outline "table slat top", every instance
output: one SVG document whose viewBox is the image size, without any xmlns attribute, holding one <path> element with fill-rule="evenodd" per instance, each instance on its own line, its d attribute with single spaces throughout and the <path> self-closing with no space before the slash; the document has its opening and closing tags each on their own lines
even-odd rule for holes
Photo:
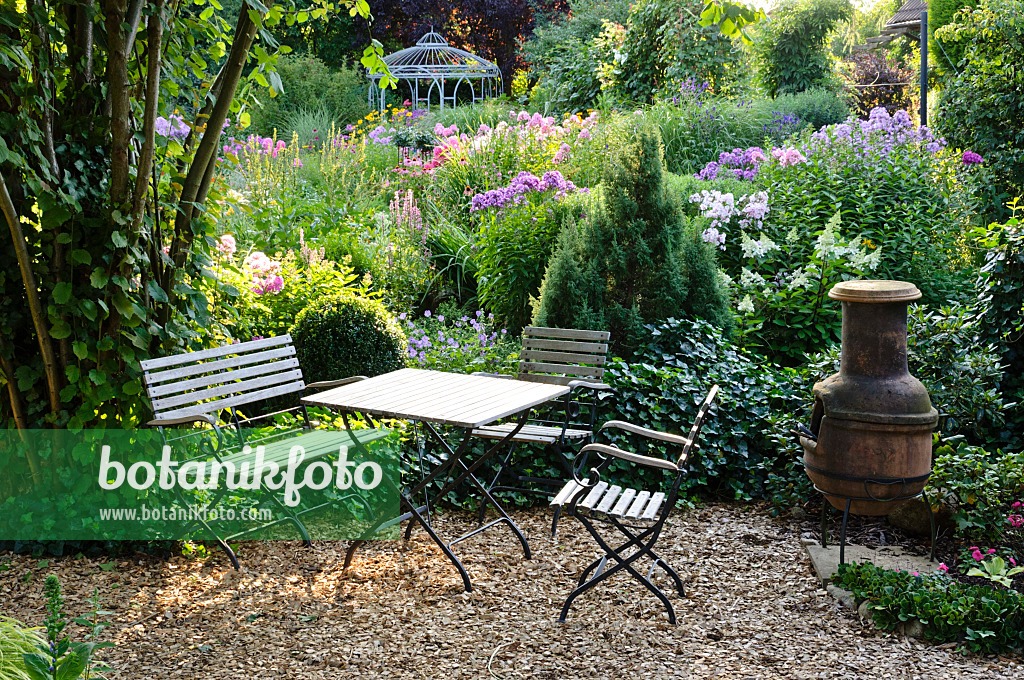
<svg viewBox="0 0 1024 680">
<path fill-rule="evenodd" d="M 414 420 L 466 428 L 475 428 L 523 411 L 566 394 L 570 389 L 566 386 L 509 379 L 407 368 L 335 388 L 305 398 L 301 401 L 307 405 L 368 414 L 376 417 Z"/>
</svg>

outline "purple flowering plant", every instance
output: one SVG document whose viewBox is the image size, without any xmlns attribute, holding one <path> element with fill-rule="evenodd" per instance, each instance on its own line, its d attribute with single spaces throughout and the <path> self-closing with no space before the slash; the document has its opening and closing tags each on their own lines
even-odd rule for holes
<svg viewBox="0 0 1024 680">
<path fill-rule="evenodd" d="M 408 339 L 408 362 L 414 367 L 448 372 L 469 373 L 480 371 L 500 373 L 514 372 L 517 364 L 518 343 L 510 337 L 506 329 L 496 327 L 493 314 L 486 314 L 482 311 L 464 312 L 454 305 L 443 304 L 436 310 L 426 310 L 420 314 L 403 313 L 398 316 Z"/>
</svg>

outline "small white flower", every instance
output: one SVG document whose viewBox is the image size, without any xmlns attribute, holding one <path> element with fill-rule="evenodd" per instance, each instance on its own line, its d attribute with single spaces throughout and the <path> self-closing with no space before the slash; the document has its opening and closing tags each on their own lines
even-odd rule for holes
<svg viewBox="0 0 1024 680">
<path fill-rule="evenodd" d="M 738 303 L 737 310 L 743 313 L 747 313 L 748 314 L 753 313 L 754 309 L 753 303 L 750 294 L 744 296 L 742 300 Z"/>
</svg>

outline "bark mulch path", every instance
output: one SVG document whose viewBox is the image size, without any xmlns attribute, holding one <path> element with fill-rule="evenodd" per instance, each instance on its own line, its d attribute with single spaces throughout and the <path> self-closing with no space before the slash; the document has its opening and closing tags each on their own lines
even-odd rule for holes
<svg viewBox="0 0 1024 680">
<path fill-rule="evenodd" d="M 768 518 L 764 507 L 749 505 L 713 505 L 675 515 L 659 543 L 660 552 L 682 575 L 689 591 L 686 600 L 671 594 L 680 625 L 670 626 L 656 599 L 628 577 L 615 577 L 577 600 L 565 625 L 556 624 L 558 610 L 582 568 L 597 554 L 590 538 L 574 520 L 563 519 L 557 540 L 548 535 L 549 515 L 538 510 L 514 513 L 531 542 L 535 559 L 526 562 L 510 533 L 499 526 L 456 547 L 471 573 L 475 592 L 463 593 L 459 577 L 421 530 L 410 541 L 376 542 L 363 546 L 349 574 L 339 571 L 346 544 L 321 542 L 311 552 L 296 542 L 247 543 L 240 550 L 244 571 L 235 573 L 219 551 L 205 558 L 135 556 L 125 559 L 47 558 L 48 565 L 27 556 L 0 555 L 10 568 L 0 573 L 0 611 L 26 622 L 40 623 L 44 615 L 43 581 L 50 572 L 60 576 L 73 615 L 87 611 L 86 599 L 98 588 L 103 608 L 114 611 L 103 637 L 118 644 L 101 655 L 115 669 L 110 678 L 484 678 L 588 679 L 609 678 L 1022 678 L 1024 666 L 1020 658 L 963 656 L 952 648 L 877 632 L 820 590 L 799 540 L 799 526 Z M 470 526 L 470 516 L 451 512 L 437 521 L 445 535 Z"/>
</svg>

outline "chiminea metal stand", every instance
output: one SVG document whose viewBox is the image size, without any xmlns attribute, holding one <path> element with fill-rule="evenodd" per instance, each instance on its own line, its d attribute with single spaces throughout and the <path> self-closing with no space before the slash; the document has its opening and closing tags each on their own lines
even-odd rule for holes
<svg viewBox="0 0 1024 680">
<path fill-rule="evenodd" d="M 859 500 L 867 500 L 884 502 L 905 501 L 919 496 L 928 506 L 930 525 L 930 561 L 935 561 L 935 556 L 937 533 L 937 527 L 934 514 L 924 490 L 910 494 L 881 499 L 872 495 L 868 489 L 868 484 L 877 484 L 887 486 L 900 484 L 903 489 L 909 484 L 920 481 L 926 481 L 928 475 L 914 478 L 898 478 L 866 479 L 849 476 L 840 476 L 829 472 L 827 476 L 835 476 L 843 481 L 856 482 L 862 482 L 864 486 L 865 496 L 857 497 L 837 496 L 846 501 L 840 531 L 840 559 L 839 564 L 845 564 L 845 551 L 846 533 L 850 512 L 851 502 Z M 828 512 L 831 505 L 823 496 L 821 516 L 821 547 L 828 548 L 827 539 L 828 535 L 827 522 Z M 815 485 L 815 490 L 824 495 L 826 494 Z M 835 493 L 827 494 L 836 497 Z"/>
</svg>

